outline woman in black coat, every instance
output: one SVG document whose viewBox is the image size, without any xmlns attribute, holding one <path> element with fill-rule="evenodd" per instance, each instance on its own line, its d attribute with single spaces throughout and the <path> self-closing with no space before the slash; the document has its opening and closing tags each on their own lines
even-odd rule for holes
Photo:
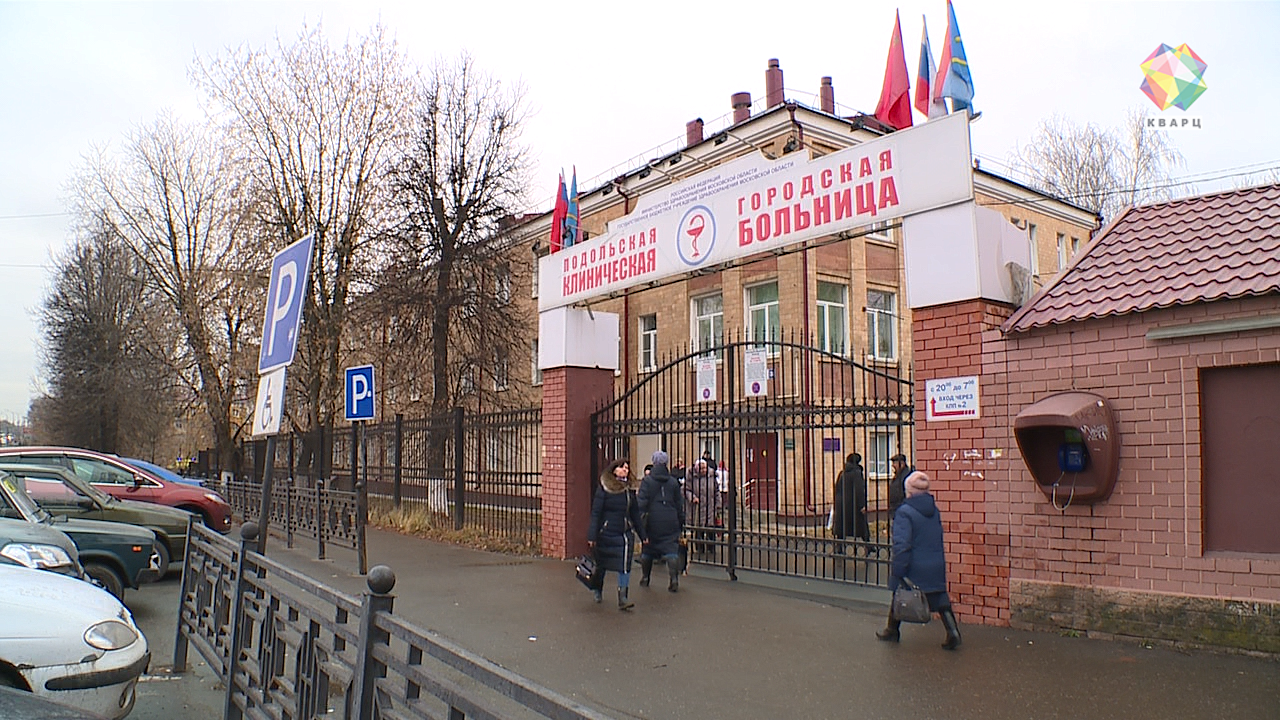
<svg viewBox="0 0 1280 720">
<path fill-rule="evenodd" d="M 619 610 L 630 610 L 634 605 L 628 598 L 629 575 L 633 559 L 634 545 L 633 529 L 638 530 L 643 543 L 647 535 L 640 525 L 640 510 L 630 478 L 628 459 L 619 459 L 612 462 L 600 479 L 600 486 L 593 498 L 590 524 L 587 537 L 588 545 L 595 557 L 596 570 L 592 578 L 594 600 L 598 603 L 602 601 L 602 592 L 605 571 L 615 571 L 617 575 Z"/>
<path fill-rule="evenodd" d="M 660 449 L 652 455 L 653 468 L 649 476 L 642 481 L 638 496 L 640 512 L 645 522 L 642 531 L 642 538 L 647 538 L 644 544 L 641 562 L 643 575 L 640 584 L 648 587 L 653 563 L 656 558 L 665 558 L 669 574 L 669 591 L 678 592 L 678 579 L 681 568 L 679 553 L 679 540 L 686 522 L 684 499 L 679 480 L 673 476 L 668 467 L 669 455 Z"/>
<path fill-rule="evenodd" d="M 934 498 L 929 492 L 930 482 L 926 473 L 916 471 L 910 474 L 904 481 L 906 498 L 896 513 L 892 525 L 893 543 L 889 588 L 891 592 L 897 589 L 903 578 L 908 578 L 925 593 L 930 611 L 939 613 L 946 632 L 946 639 L 942 646 L 951 651 L 960 645 L 961 639 L 957 623 L 946 588 L 946 573 L 942 523 Z M 890 611 L 887 628 L 877 633 L 878 639 L 895 642 L 900 639 L 900 622 Z"/>
<path fill-rule="evenodd" d="M 832 533 L 837 538 L 856 537 L 866 541 L 870 540 L 869 526 L 865 512 L 867 505 L 867 483 L 861 463 L 861 456 L 857 453 L 850 453 L 846 458 L 844 467 L 835 484 L 833 494 Z M 837 545 L 837 553 L 843 553 L 843 545 Z"/>
</svg>

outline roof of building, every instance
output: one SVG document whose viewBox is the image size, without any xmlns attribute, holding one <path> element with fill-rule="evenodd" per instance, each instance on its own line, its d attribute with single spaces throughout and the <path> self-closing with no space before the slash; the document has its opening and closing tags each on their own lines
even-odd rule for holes
<svg viewBox="0 0 1280 720">
<path fill-rule="evenodd" d="M 1206 195 L 1128 209 L 1098 235 L 1057 278 L 1012 316 L 1004 325 L 1005 331 L 1023 331 L 1037 327 L 1188 304 L 1280 292 L 1280 185 L 1270 185 Z"/>
</svg>

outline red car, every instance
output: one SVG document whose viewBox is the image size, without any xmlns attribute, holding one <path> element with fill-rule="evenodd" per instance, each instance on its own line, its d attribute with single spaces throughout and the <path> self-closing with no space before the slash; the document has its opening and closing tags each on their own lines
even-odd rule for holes
<svg viewBox="0 0 1280 720">
<path fill-rule="evenodd" d="M 0 463 L 17 463 L 60 466 L 69 469 L 101 490 L 117 498 L 156 503 L 189 511 L 201 517 L 207 526 L 225 534 L 230 529 L 232 510 L 226 501 L 215 491 L 184 484 L 166 481 L 142 469 L 130 465 L 116 456 L 83 449 L 63 447 L 1 447 L 0 452 Z"/>
</svg>

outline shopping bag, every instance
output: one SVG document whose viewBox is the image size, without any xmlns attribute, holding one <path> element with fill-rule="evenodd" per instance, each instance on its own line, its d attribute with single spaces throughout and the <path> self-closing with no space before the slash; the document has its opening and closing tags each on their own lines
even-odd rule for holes
<svg viewBox="0 0 1280 720">
<path fill-rule="evenodd" d="M 595 590 L 595 582 L 594 575 L 596 568 L 595 559 L 590 555 L 583 555 L 579 560 L 575 569 L 575 577 L 586 587 L 591 590 Z"/>
</svg>

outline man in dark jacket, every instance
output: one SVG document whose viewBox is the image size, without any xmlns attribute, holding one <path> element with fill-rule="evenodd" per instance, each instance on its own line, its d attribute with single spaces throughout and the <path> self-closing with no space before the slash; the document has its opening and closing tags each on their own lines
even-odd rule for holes
<svg viewBox="0 0 1280 720">
<path fill-rule="evenodd" d="M 895 591 L 905 577 L 926 594 L 930 611 L 938 612 L 946 632 L 946 639 L 942 647 L 951 651 L 962 643 L 958 626 L 946 588 L 946 569 L 942 522 L 933 496 L 929 493 L 930 481 L 926 474 L 918 471 L 908 476 L 904 482 L 907 498 L 899 508 L 893 524 L 893 543 L 889 590 Z M 887 628 L 875 634 L 881 640 L 896 642 L 900 639 L 900 622 L 890 611 Z"/>
<path fill-rule="evenodd" d="M 686 523 L 685 506 L 679 480 L 674 477 L 668 467 L 669 457 L 665 451 L 659 450 L 652 454 L 652 472 L 642 481 L 638 496 L 638 506 L 646 528 L 642 535 L 649 537 L 643 548 L 641 561 L 642 575 L 640 585 L 648 587 L 654 559 L 661 557 L 665 559 L 669 574 L 669 591 L 677 593 L 679 575 L 682 569 L 679 552 L 679 539 Z"/>
<path fill-rule="evenodd" d="M 905 455 L 897 454 L 890 459 L 894 474 L 888 486 L 889 518 L 891 520 L 898 507 L 902 504 L 906 497 L 904 481 L 911 473 L 915 472 L 915 468 L 909 464 Z"/>
</svg>

